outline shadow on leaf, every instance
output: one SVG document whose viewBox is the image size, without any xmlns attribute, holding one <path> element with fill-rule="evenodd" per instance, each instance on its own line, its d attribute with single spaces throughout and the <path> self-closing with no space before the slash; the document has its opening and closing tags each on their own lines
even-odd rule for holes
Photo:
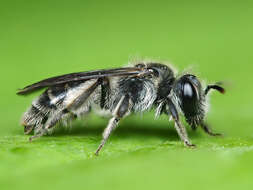
<svg viewBox="0 0 253 190">
<path fill-rule="evenodd" d="M 173 126 L 169 125 L 159 125 L 159 127 L 145 124 L 146 125 L 142 125 L 139 123 L 131 124 L 127 123 L 123 123 L 114 131 L 112 136 L 116 136 L 124 138 L 135 136 L 138 137 L 158 137 L 165 140 L 178 140 L 179 138 L 177 133 Z M 74 125 L 71 129 L 68 129 L 60 127 L 51 135 L 54 136 L 92 136 L 96 137 L 97 136 L 101 136 L 105 127 L 100 125 L 87 126 Z M 190 138 L 196 138 L 200 137 L 199 133 L 198 133 L 194 131 L 190 130 L 188 131 Z"/>
</svg>

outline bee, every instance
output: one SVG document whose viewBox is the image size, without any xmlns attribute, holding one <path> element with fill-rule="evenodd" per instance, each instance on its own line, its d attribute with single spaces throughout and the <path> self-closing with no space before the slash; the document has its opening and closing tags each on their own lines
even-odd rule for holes
<svg viewBox="0 0 253 190">
<path fill-rule="evenodd" d="M 194 147 L 189 138 L 185 127 L 181 121 L 181 116 L 184 116 L 186 121 L 194 131 L 199 126 L 208 134 L 212 136 L 221 135 L 218 133 L 214 133 L 205 122 L 205 116 L 207 112 L 207 96 L 211 89 L 216 90 L 222 94 L 226 90 L 217 83 L 207 85 L 204 89 L 197 76 L 187 73 L 177 77 L 171 66 L 158 62 L 146 61 L 140 61 L 133 66 L 111 69 L 99 70 L 67 74 L 46 79 L 25 87 L 17 92 L 18 95 L 26 95 L 41 89 L 45 88 L 45 91 L 37 98 L 33 101 L 31 106 L 24 114 L 21 121 L 24 128 L 24 133 L 27 134 L 34 132 L 34 136 L 29 137 L 30 141 L 47 134 L 60 122 L 74 119 L 86 115 L 92 110 L 102 110 L 110 114 L 111 118 L 102 135 L 102 140 L 95 153 L 97 156 L 105 144 L 112 132 L 118 125 L 120 120 L 132 113 L 143 112 L 154 108 L 156 117 L 165 114 L 174 120 L 176 131 L 186 147 Z"/>
</svg>

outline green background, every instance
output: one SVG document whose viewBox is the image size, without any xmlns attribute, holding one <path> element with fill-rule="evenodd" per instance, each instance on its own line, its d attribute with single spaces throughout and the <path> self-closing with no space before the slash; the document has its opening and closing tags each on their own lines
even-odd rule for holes
<svg viewBox="0 0 253 190">
<path fill-rule="evenodd" d="M 152 1 L 71 1 L 63 0 L 59 1 L 0 1 L 0 58 L 1 70 L 0 79 L 1 83 L 0 116 L 0 189 L 40 189 L 44 188 L 59 189 L 113 189 L 209 189 L 250 189 L 253 185 L 253 151 L 252 100 L 253 95 L 252 84 L 253 5 L 252 1 L 164 1 L 160 0 Z M 193 150 L 185 148 L 179 140 L 171 122 L 164 116 L 155 121 L 153 112 L 138 116 L 132 116 L 125 119 L 114 133 L 98 157 L 93 154 L 99 144 L 102 132 L 108 121 L 92 114 L 87 121 L 75 121 L 71 130 L 59 130 L 50 136 L 43 137 L 31 143 L 28 142 L 28 136 L 23 135 L 23 129 L 19 124 L 19 119 L 36 95 L 22 97 L 14 95 L 17 89 L 47 77 L 73 72 L 123 66 L 136 57 L 171 61 L 180 71 L 192 67 L 199 77 L 207 82 L 227 81 L 227 92 L 224 96 L 217 93 L 212 94 L 210 111 L 207 119 L 215 131 L 223 133 L 223 138 L 209 137 L 200 130 L 193 132 L 188 128 L 190 138 L 197 148 Z"/>
</svg>

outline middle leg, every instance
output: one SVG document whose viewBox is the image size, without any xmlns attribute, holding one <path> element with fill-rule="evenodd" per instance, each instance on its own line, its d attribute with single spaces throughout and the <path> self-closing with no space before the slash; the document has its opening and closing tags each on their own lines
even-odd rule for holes
<svg viewBox="0 0 253 190">
<path fill-rule="evenodd" d="M 128 95 L 124 95 L 126 96 L 122 96 L 120 100 L 115 108 L 113 112 L 113 118 L 111 118 L 108 124 L 103 133 L 103 138 L 100 144 L 95 153 L 95 155 L 99 155 L 100 150 L 102 149 L 109 137 L 111 133 L 117 126 L 121 118 L 122 118 L 126 115 L 129 110 L 130 112 L 130 99 Z"/>
</svg>

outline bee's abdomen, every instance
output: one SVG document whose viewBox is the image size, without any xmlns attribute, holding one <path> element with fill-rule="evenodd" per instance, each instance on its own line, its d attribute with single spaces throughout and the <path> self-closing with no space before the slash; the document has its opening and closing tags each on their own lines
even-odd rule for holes
<svg viewBox="0 0 253 190">
<path fill-rule="evenodd" d="M 37 129 L 40 130 L 46 122 L 51 114 L 61 107 L 62 103 L 64 100 L 66 94 L 64 88 L 64 86 L 62 89 L 56 88 L 52 88 L 47 90 L 36 99 L 33 102 L 31 106 L 24 114 L 22 118 L 21 122 L 24 127 L 24 130 L 25 134 L 29 134 L 33 129 Z"/>
</svg>

